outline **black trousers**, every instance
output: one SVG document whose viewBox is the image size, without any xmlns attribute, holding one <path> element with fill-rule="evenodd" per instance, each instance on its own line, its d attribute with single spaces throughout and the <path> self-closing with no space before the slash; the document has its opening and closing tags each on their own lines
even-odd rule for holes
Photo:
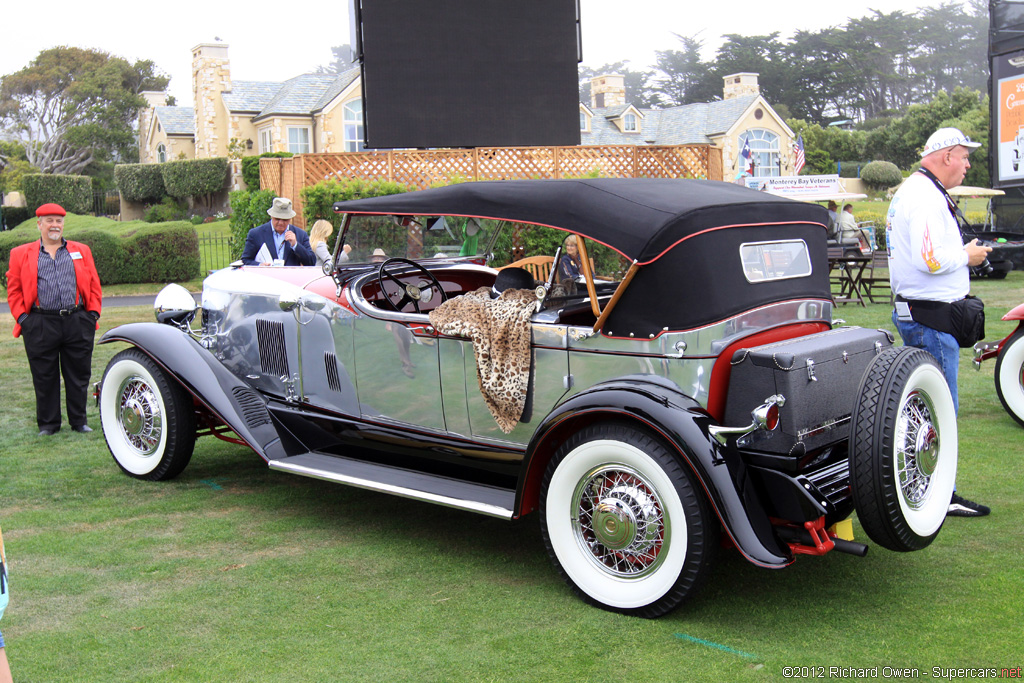
<svg viewBox="0 0 1024 683">
<path fill-rule="evenodd" d="M 37 422 L 40 429 L 58 430 L 61 425 L 60 394 L 60 377 L 64 380 L 68 421 L 73 428 L 86 424 L 86 406 L 96 325 L 92 316 L 83 309 L 64 317 L 31 311 L 23 322 L 21 335 L 24 341 L 36 397 Z"/>
</svg>

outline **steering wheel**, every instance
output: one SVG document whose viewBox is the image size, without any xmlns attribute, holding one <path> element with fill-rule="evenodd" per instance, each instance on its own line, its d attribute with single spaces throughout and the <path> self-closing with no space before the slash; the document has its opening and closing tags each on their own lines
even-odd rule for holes
<svg viewBox="0 0 1024 683">
<path fill-rule="evenodd" d="M 423 292 L 434 288 L 439 294 L 442 302 L 446 301 L 447 297 L 443 288 L 437 279 L 427 269 L 412 261 L 407 259 L 395 257 L 381 263 L 378 272 L 378 283 L 386 301 L 396 312 L 402 312 L 403 308 L 411 302 L 417 313 L 421 313 L 419 304 L 423 297 Z M 392 264 L 401 264 L 405 266 L 409 266 L 423 274 L 429 281 L 424 287 L 414 284 L 404 282 L 398 277 L 410 275 L 406 270 L 398 274 L 391 268 Z M 386 292 L 384 285 L 385 278 L 391 280 L 401 288 L 403 296 L 396 304 Z"/>
</svg>

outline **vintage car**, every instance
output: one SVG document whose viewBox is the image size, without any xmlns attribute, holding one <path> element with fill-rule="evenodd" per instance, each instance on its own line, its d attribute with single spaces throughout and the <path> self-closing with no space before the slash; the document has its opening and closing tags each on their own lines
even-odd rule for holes
<svg viewBox="0 0 1024 683">
<path fill-rule="evenodd" d="M 1008 311 L 1001 319 L 1005 321 L 1017 321 L 1017 327 L 1003 339 L 995 342 L 979 342 L 974 345 L 974 367 L 979 370 L 981 362 L 993 357 L 997 359 L 994 374 L 995 387 L 1000 401 L 1009 415 L 1024 427 L 1024 303 Z"/>
<path fill-rule="evenodd" d="M 97 388 L 103 432 L 114 459 L 126 474 L 149 481 L 171 479 L 187 467 L 197 435 L 209 434 L 246 445 L 276 470 L 394 494 L 514 521 L 536 510 L 549 556 L 570 587 L 583 599 L 602 608 L 647 617 L 661 616 L 697 592 L 722 547 L 763 568 L 786 568 L 798 554 L 866 553 L 844 530 L 854 510 L 869 538 L 889 549 L 908 552 L 929 546 L 945 520 L 957 463 L 957 426 L 950 393 L 937 364 L 925 351 L 894 346 L 890 332 L 834 325 L 828 274 L 824 208 L 710 180 L 585 179 L 480 182 L 338 203 L 335 261 L 324 268 L 231 266 L 205 279 L 199 316 L 191 295 L 173 285 L 156 297 L 157 323 L 132 323 L 107 331 L 100 343 L 125 342 L 132 347 L 113 356 Z M 505 289 L 506 273 L 518 276 L 519 286 Z"/>
</svg>

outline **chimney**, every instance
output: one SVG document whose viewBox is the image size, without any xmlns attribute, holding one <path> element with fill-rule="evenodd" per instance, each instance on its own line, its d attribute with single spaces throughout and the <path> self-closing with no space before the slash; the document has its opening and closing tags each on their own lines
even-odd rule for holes
<svg viewBox="0 0 1024 683">
<path fill-rule="evenodd" d="M 626 95 L 623 75 L 610 74 L 595 77 L 591 79 L 591 102 L 592 108 L 606 108 L 626 104 Z"/>
<path fill-rule="evenodd" d="M 735 73 L 724 77 L 723 98 L 725 100 L 731 99 L 748 95 L 759 95 L 758 73 Z"/>
<path fill-rule="evenodd" d="M 155 108 L 165 104 L 167 97 L 167 93 L 158 91 L 142 91 L 140 94 L 146 102 L 146 106 L 139 110 L 138 134 L 139 140 L 140 163 L 149 163 L 150 161 L 147 151 L 147 138 L 152 120 L 155 115 Z"/>
<path fill-rule="evenodd" d="M 228 55 L 228 45 L 224 43 L 202 43 L 192 48 L 193 91 L 195 107 L 195 148 L 196 158 L 205 158 L 225 156 L 227 152 L 226 119 L 222 112 L 221 92 L 229 92 L 232 88 Z"/>
</svg>

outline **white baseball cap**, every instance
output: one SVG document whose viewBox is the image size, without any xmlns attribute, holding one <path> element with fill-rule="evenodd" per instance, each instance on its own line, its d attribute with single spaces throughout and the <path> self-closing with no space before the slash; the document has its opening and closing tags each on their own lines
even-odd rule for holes
<svg viewBox="0 0 1024 683">
<path fill-rule="evenodd" d="M 947 128 L 942 128 L 934 132 L 928 139 L 921 154 L 922 159 L 923 158 L 934 152 L 939 151 L 954 146 L 962 146 L 972 149 L 980 147 L 981 143 L 977 142 L 973 142 L 964 134 L 956 128 L 949 127 Z"/>
</svg>

